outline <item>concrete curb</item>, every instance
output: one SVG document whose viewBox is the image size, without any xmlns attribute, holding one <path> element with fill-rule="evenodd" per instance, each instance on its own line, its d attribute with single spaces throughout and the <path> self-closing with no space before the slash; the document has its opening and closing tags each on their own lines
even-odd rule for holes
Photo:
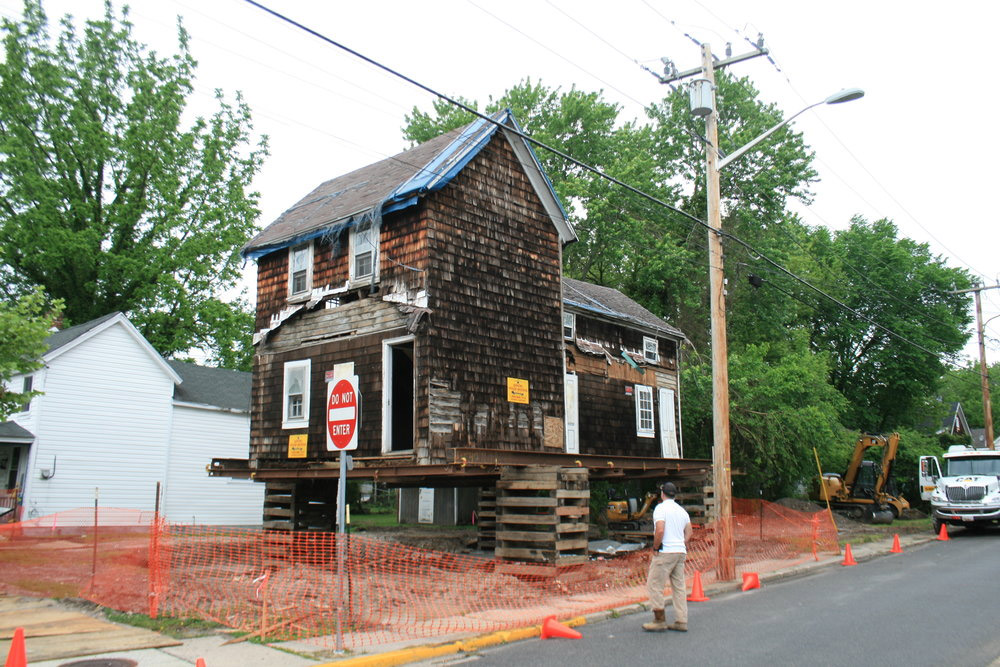
<svg viewBox="0 0 1000 667">
<path fill-rule="evenodd" d="M 375 653 L 322 663 L 314 667 L 388 667 L 407 664 L 460 653 L 470 653 L 483 648 L 541 636 L 541 625 L 535 625 L 507 631 L 500 631 L 447 643 L 422 645 L 381 653 Z M 804 575 L 829 566 L 841 565 L 842 553 L 815 561 L 813 560 L 783 569 L 758 575 L 761 584 L 780 581 Z M 577 617 L 560 622 L 570 627 L 585 625 L 623 616 L 647 612 L 651 609 L 648 603 L 634 603 L 624 606 Z M 886 538 L 852 547 L 853 556 L 859 564 L 881 556 L 890 555 L 891 539 Z M 742 582 L 736 581 L 711 584 L 705 587 L 705 595 L 710 596 L 740 591 Z M 920 534 L 910 534 L 900 538 L 903 549 L 935 541 L 936 536 Z"/>
<path fill-rule="evenodd" d="M 389 667 L 463 652 L 467 653 L 497 645 L 541 636 L 542 625 L 535 625 L 507 631 L 500 631 L 478 636 L 465 640 L 440 644 L 425 645 L 394 651 L 347 658 L 317 665 L 314 667 Z M 581 616 L 559 622 L 568 627 L 574 627 L 586 624 L 589 618 Z"/>
</svg>

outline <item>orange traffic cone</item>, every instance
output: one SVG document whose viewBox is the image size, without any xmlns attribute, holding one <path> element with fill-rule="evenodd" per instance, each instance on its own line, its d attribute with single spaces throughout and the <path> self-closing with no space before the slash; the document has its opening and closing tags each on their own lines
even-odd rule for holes
<svg viewBox="0 0 1000 667">
<path fill-rule="evenodd" d="M 853 556 L 850 543 L 845 544 L 845 554 L 843 562 L 841 564 L 844 566 L 851 566 L 858 565 Z"/>
<path fill-rule="evenodd" d="M 890 553 L 902 553 L 902 549 L 900 543 L 898 534 L 894 534 L 893 543 L 891 550 L 890 548 Z"/>
<path fill-rule="evenodd" d="M 743 582 L 741 589 L 743 591 L 760 588 L 758 573 L 754 572 L 746 573 L 742 574 Z"/>
<path fill-rule="evenodd" d="M 554 637 L 561 638 L 578 639 L 582 637 L 580 633 L 572 629 L 567 626 L 556 621 L 554 615 L 546 617 L 542 625 L 541 639 L 546 639 Z"/>
<path fill-rule="evenodd" d="M 207 667 L 205 660 L 202 658 L 198 658 L 196 662 L 196 666 L 194 667 Z"/>
<path fill-rule="evenodd" d="M 950 539 L 948 533 L 947 524 L 942 523 L 940 528 L 939 535 L 936 539 L 942 541 L 947 541 Z"/>
<path fill-rule="evenodd" d="M 695 570 L 691 592 L 687 598 L 688 601 L 699 602 L 709 601 L 709 599 L 704 593 L 701 578 L 700 571 Z"/>
<path fill-rule="evenodd" d="M 26 652 L 24 630 L 21 626 L 15 629 L 15 630 L 9 650 L 5 663 L 5 667 L 27 667 Z"/>
</svg>

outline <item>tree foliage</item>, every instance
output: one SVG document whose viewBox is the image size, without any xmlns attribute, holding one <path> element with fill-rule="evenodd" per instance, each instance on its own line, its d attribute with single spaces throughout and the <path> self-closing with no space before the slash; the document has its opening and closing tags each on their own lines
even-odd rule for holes
<svg viewBox="0 0 1000 667">
<path fill-rule="evenodd" d="M 70 17 L 63 18 L 59 37 L 52 40 L 40 0 L 26 0 L 20 21 L 3 20 L 4 59 L 0 66 L 0 259 L 10 293 L 23 293 L 40 285 L 50 297 L 64 300 L 67 324 L 76 324 L 116 311 L 123 311 L 159 352 L 171 356 L 197 346 L 210 351 L 217 363 L 239 366 L 248 356 L 241 351 L 249 347 L 249 315 L 243 302 L 225 302 L 217 296 L 235 284 L 239 276 L 238 249 L 249 239 L 257 213 L 257 195 L 247 190 L 267 151 L 263 140 L 253 146 L 250 112 L 238 94 L 233 104 L 217 91 L 217 111 L 184 127 L 196 64 L 190 53 L 187 33 L 178 26 L 178 53 L 162 58 L 135 41 L 126 10 L 118 18 L 107 0 L 102 19 L 88 20 L 78 29 Z"/>
<path fill-rule="evenodd" d="M 881 432 L 902 426 L 917 427 L 926 420 L 924 409 L 927 397 L 935 395 L 948 361 L 964 347 L 971 319 L 968 310 L 968 296 L 950 293 L 970 286 L 970 278 L 964 270 L 948 267 L 942 258 L 933 256 L 926 245 L 898 236 L 896 226 L 886 219 L 870 223 L 857 216 L 847 229 L 831 233 L 821 228 L 812 235 L 811 253 L 820 262 L 836 268 L 835 281 L 827 281 L 827 286 L 850 311 L 828 300 L 819 300 L 811 320 L 813 348 L 830 352 L 832 361 L 830 381 L 850 402 L 846 424 L 870 432 Z"/>
<path fill-rule="evenodd" d="M 42 356 L 46 350 L 45 340 L 49 334 L 49 329 L 61 314 L 62 304 L 58 302 L 52 304 L 47 301 L 42 291 L 36 289 L 13 301 L 0 301 L 0 357 L 0 421 L 6 420 L 9 415 L 16 412 L 38 392 L 34 391 L 23 392 L 22 387 L 10 386 L 9 381 L 15 376 L 28 374 L 42 367 Z"/>
</svg>

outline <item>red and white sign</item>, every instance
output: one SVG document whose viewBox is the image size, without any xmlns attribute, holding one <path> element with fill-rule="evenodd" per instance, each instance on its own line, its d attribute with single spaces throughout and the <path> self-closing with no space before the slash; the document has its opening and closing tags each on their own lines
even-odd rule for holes
<svg viewBox="0 0 1000 667">
<path fill-rule="evenodd" d="M 327 451 L 348 450 L 358 449 L 357 437 L 360 420 L 360 396 L 358 390 L 358 376 L 353 376 L 327 383 Z"/>
</svg>

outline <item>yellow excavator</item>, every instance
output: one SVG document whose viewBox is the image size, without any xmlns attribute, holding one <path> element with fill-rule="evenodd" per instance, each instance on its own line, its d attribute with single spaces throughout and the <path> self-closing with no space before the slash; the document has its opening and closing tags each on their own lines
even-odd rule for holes
<svg viewBox="0 0 1000 667">
<path fill-rule="evenodd" d="M 906 499 L 890 493 L 892 467 L 899 448 L 899 433 L 893 433 L 887 437 L 875 435 L 862 435 L 858 440 L 846 471 L 843 475 L 823 472 L 820 483 L 810 494 L 811 499 L 825 502 L 829 500 L 831 507 L 853 518 L 873 523 L 890 523 L 911 506 Z M 868 450 L 877 447 L 884 447 L 880 463 L 863 458 Z"/>
<path fill-rule="evenodd" d="M 642 499 L 636 498 L 630 498 L 618 500 L 609 500 L 605 512 L 608 527 L 614 530 L 641 530 L 644 519 L 651 521 L 651 510 L 660 498 L 659 493 L 647 493 Z"/>
</svg>

